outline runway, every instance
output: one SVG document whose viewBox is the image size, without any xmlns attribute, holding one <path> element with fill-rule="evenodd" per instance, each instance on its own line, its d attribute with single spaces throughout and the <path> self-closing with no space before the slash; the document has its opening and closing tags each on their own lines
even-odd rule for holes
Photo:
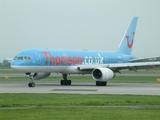
<svg viewBox="0 0 160 120">
<path fill-rule="evenodd" d="M 109 81 L 107 86 L 95 86 L 95 83 L 79 83 L 73 82 L 71 86 L 61 86 L 60 83 L 52 81 L 35 81 L 36 85 L 36 86 L 32 88 L 28 87 L 28 81 L 15 81 L 8 80 L 4 81 L 0 81 L 0 93 L 56 93 L 75 94 L 123 94 L 142 95 L 160 95 L 160 83 L 109 83 Z"/>
</svg>

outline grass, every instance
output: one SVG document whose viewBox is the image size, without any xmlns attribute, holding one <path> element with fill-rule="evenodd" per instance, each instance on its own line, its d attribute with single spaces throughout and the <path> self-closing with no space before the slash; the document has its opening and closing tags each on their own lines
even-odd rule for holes
<svg viewBox="0 0 160 120">
<path fill-rule="evenodd" d="M 19 73 L 15 71 L 14 71 L 11 69 L 0 69 L 0 73 Z"/>
<path fill-rule="evenodd" d="M 76 120 L 74 119 L 81 120 L 96 120 L 98 119 L 103 120 L 107 118 L 108 119 L 113 119 L 126 120 L 130 119 L 141 120 L 143 119 L 148 120 L 152 119 L 153 120 L 158 120 L 160 116 L 159 111 L 160 113 L 160 108 L 137 108 L 131 107 L 125 108 L 119 106 L 133 105 L 131 106 L 138 105 L 160 105 L 160 96 L 152 96 L 130 95 L 96 95 L 66 94 L 0 94 L 0 119 L 6 120 L 10 119 L 15 120 L 33 120 L 37 119 L 42 120 L 42 119 L 53 120 L 53 119 L 60 120 Z M 111 106 L 113 107 L 108 107 Z"/>
<path fill-rule="evenodd" d="M 159 74 L 160 72 L 160 70 L 138 70 L 137 72 L 133 71 L 125 70 L 121 70 L 122 75 L 123 73 L 128 74 L 126 73 L 132 74 L 130 73 L 139 74 Z"/>
<path fill-rule="evenodd" d="M 20 109 L 11 109 L 0 111 L 0 118 L 3 120 L 38 120 L 76 120 L 107 120 L 130 120 L 159 120 L 160 116 L 159 111 L 160 113 L 160 109 L 135 109 L 117 108 L 102 108 L 98 107 L 92 108 L 80 107 L 82 108 L 38 108 Z"/>
<path fill-rule="evenodd" d="M 157 78 L 159 78 L 159 76 L 117 76 L 113 79 L 109 81 L 112 82 L 117 82 L 132 83 L 157 83 Z"/>
<path fill-rule="evenodd" d="M 87 106 L 95 106 L 114 105 L 118 106 L 121 105 L 160 105 L 160 96 L 152 96 L 134 95 L 94 95 L 90 94 L 86 95 L 80 94 L 0 94 L 0 107 L 12 107 L 31 106 L 38 106 L 36 107 L 45 106 Z"/>
<path fill-rule="evenodd" d="M 121 83 L 157 83 L 156 79 L 160 77 L 156 76 L 117 76 L 113 79 L 108 81 L 108 82 L 112 82 L 113 83 L 115 82 L 118 83 L 116 82 Z M 95 82 L 91 76 L 68 76 L 68 79 L 71 79 L 73 83 L 74 82 Z M 28 77 L 24 75 L 24 77 L 10 77 L 7 79 L 6 80 L 4 75 L 4 77 L 0 77 L 0 81 L 18 81 L 16 80 L 20 81 L 18 80 L 22 81 L 24 80 L 26 81 L 30 79 Z M 62 78 L 62 76 L 52 76 L 54 77 L 50 76 L 52 77 L 48 77 L 42 80 L 43 81 L 48 81 L 59 82 Z M 36 80 L 35 81 L 36 83 Z"/>
</svg>

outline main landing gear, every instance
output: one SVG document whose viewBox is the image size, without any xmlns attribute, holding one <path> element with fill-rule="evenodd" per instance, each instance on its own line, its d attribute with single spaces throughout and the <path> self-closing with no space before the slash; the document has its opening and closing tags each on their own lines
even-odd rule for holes
<svg viewBox="0 0 160 120">
<path fill-rule="evenodd" d="M 105 81 L 96 81 L 96 86 L 106 86 L 107 84 L 107 82 Z"/>
<path fill-rule="evenodd" d="M 71 85 L 71 80 L 67 80 L 67 74 L 62 74 L 64 80 L 61 80 L 60 83 L 62 85 Z"/>
</svg>

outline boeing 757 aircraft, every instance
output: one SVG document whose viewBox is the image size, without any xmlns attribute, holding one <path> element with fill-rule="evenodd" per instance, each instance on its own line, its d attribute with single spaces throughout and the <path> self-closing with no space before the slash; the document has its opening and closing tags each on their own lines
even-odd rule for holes
<svg viewBox="0 0 160 120">
<path fill-rule="evenodd" d="M 153 67 L 156 68 L 160 66 L 160 62 L 136 62 L 132 63 L 129 61 L 137 59 L 135 57 L 131 55 L 133 45 L 134 41 L 136 26 L 138 18 L 139 17 L 133 17 L 129 26 L 123 37 L 119 46 L 117 50 L 112 52 L 102 51 L 77 50 L 64 50 L 42 49 L 31 49 L 25 50 L 17 54 L 11 64 L 11 68 L 16 71 L 20 71 L 25 73 L 30 79 L 28 86 L 33 88 L 36 84 L 32 80 L 37 80 L 45 78 L 50 76 L 51 73 L 61 73 L 64 79 L 60 81 L 61 86 L 62 85 L 71 85 L 71 80 L 68 80 L 67 77 L 68 74 L 91 74 L 93 79 L 96 81 L 96 85 L 99 86 L 105 86 L 107 85 L 107 81 L 115 77 L 115 73 L 118 72 L 120 73 L 120 70 L 127 69 L 136 71 L 139 69 L 144 69 Z"/>
</svg>

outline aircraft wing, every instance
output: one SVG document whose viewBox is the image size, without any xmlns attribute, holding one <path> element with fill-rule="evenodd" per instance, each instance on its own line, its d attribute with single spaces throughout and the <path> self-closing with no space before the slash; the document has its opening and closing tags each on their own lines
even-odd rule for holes
<svg viewBox="0 0 160 120">
<path fill-rule="evenodd" d="M 130 62 L 147 62 L 160 61 L 160 56 L 155 56 L 153 57 L 149 57 L 143 58 L 139 58 L 128 61 Z"/>
<path fill-rule="evenodd" d="M 148 69 L 153 68 L 158 70 L 160 67 L 160 62 L 137 62 L 133 63 L 123 63 L 109 64 L 105 64 L 89 65 L 80 65 L 79 64 L 78 69 L 83 71 L 88 70 L 92 70 L 99 67 L 109 68 L 116 72 L 120 72 L 120 70 L 127 69 L 136 71 L 140 69 Z"/>
</svg>

